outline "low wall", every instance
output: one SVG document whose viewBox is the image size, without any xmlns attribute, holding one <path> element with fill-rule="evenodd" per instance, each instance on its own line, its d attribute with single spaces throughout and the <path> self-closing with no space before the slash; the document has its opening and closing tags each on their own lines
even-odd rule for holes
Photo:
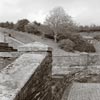
<svg viewBox="0 0 100 100">
<path fill-rule="evenodd" d="M 68 65 L 72 66 L 76 65 L 75 66 L 77 65 L 82 66 L 83 65 L 87 65 L 87 53 L 80 53 L 82 54 L 78 53 L 70 53 L 66 55 L 53 55 L 53 60 L 54 58 L 53 65 L 56 66 L 64 66 Z"/>
<path fill-rule="evenodd" d="M 32 51 L 28 51 L 31 50 L 31 49 L 27 49 L 27 47 L 24 48 L 24 51 L 21 49 L 20 50 L 19 52 L 24 52 L 23 54 L 11 64 L 2 70 L 1 69 L 0 76 L 0 100 L 51 100 L 52 95 L 51 92 L 51 78 L 52 60 L 52 54 L 50 50 L 49 50 L 47 46 L 44 47 L 44 51 L 43 52 L 43 47 L 39 44 L 38 46 L 40 45 L 40 47 L 35 47 L 37 46 L 33 47 L 33 45 L 28 46 L 28 48 L 36 48 L 34 49 L 36 50 L 32 49 Z M 41 46 L 42 47 L 42 51 L 41 48 Z M 23 48 L 21 47 L 19 48 Z M 26 48 L 26 52 L 25 50 Z M 37 51 L 36 49 L 37 48 Z M 41 51 L 38 51 L 39 50 Z"/>
<path fill-rule="evenodd" d="M 67 74 L 70 70 L 71 72 L 71 68 L 72 70 L 77 69 L 84 68 L 84 67 L 96 65 L 100 65 L 100 54 L 96 53 L 68 53 L 70 54 L 62 55 L 64 54 L 60 55 L 53 55 L 53 74 Z"/>
</svg>

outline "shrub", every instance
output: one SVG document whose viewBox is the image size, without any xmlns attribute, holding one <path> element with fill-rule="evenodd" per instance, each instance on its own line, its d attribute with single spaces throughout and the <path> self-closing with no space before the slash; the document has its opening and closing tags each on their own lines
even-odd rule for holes
<svg viewBox="0 0 100 100">
<path fill-rule="evenodd" d="M 64 49 L 66 51 L 70 52 L 71 50 L 71 52 L 75 51 L 86 52 L 92 52 L 90 53 L 95 52 L 96 52 L 95 48 L 94 48 L 93 44 L 91 44 L 83 39 L 80 35 L 76 34 L 78 35 L 70 35 L 68 38 L 70 39 L 64 39 L 59 42 L 59 44 L 60 48 Z"/>
<path fill-rule="evenodd" d="M 59 47 L 63 49 L 68 52 L 73 52 L 74 50 L 73 49 L 75 45 L 74 42 L 69 39 L 64 39 L 60 41 L 59 42 Z"/>
<path fill-rule="evenodd" d="M 70 40 L 74 42 L 75 43 L 74 50 L 76 50 L 82 52 L 95 52 L 95 48 L 94 48 L 93 44 L 91 44 L 83 39 L 82 36 L 81 36 L 77 34 L 76 35 L 72 35 L 70 38 Z"/>
<path fill-rule="evenodd" d="M 68 32 L 70 33 L 66 33 L 62 32 L 63 33 L 58 34 L 57 39 L 58 43 L 60 40 L 67 39 L 69 38 L 69 40 L 72 33 Z"/>
<path fill-rule="evenodd" d="M 17 20 L 19 21 L 15 24 L 14 28 L 15 30 L 25 32 L 25 25 L 26 25 L 30 22 L 26 19 L 21 19 L 23 20 Z"/>
<path fill-rule="evenodd" d="M 25 25 L 25 32 L 32 33 L 36 35 L 41 35 L 42 34 L 34 24 L 29 24 Z"/>
<path fill-rule="evenodd" d="M 49 34 L 48 33 L 46 34 L 45 32 L 44 37 L 51 39 L 54 39 L 54 37 L 53 33 Z"/>
<path fill-rule="evenodd" d="M 92 52 L 90 53 L 95 52 L 96 52 L 94 46 L 93 45 L 89 43 L 84 41 L 82 44 L 76 44 L 74 48 L 76 50 L 82 52 Z"/>
</svg>

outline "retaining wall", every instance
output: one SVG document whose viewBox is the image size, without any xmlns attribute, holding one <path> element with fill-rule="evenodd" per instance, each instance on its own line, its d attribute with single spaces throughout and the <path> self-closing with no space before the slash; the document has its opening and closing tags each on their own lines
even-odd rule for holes
<svg viewBox="0 0 100 100">
<path fill-rule="evenodd" d="M 32 42 L 32 44 L 31 44 L 27 46 L 23 49 L 24 45 L 23 47 L 20 47 L 19 52 L 23 52 L 23 54 L 11 64 L 2 70 L 1 69 L 0 76 L 0 100 L 51 100 L 52 95 L 51 92 L 51 80 L 52 58 L 52 54 L 50 49 L 49 51 L 49 47 L 41 44 L 39 43 L 38 47 L 34 47 Z M 31 49 L 26 49 L 29 48 Z M 37 42 L 36 44 L 38 44 Z"/>
<path fill-rule="evenodd" d="M 71 53 L 64 55 L 65 54 L 59 55 L 53 55 L 53 71 L 52 69 L 54 75 L 55 74 L 59 74 L 57 75 L 62 74 L 66 74 L 70 71 L 76 69 L 80 69 L 84 68 L 88 66 L 96 66 L 100 65 L 100 54 L 96 53 Z"/>
</svg>

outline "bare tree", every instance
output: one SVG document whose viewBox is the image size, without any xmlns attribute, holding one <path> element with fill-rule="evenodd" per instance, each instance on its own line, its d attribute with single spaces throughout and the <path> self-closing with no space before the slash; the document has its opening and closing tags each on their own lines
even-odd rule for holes
<svg viewBox="0 0 100 100">
<path fill-rule="evenodd" d="M 45 24 L 49 26 L 53 31 L 54 35 L 54 39 L 56 43 L 57 42 L 57 38 L 58 34 L 63 32 L 66 33 L 65 31 L 71 30 L 69 31 L 71 31 L 74 26 L 74 24 L 71 18 L 71 16 L 67 15 L 65 11 L 62 7 L 58 7 L 54 8 L 53 10 L 51 10 L 44 23 Z"/>
</svg>

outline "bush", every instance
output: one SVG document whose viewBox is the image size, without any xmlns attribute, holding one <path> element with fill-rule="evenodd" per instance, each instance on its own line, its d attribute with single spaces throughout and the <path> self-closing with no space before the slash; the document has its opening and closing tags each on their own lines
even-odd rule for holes
<svg viewBox="0 0 100 100">
<path fill-rule="evenodd" d="M 79 35 L 70 35 L 68 38 L 70 39 L 64 39 L 59 42 L 59 47 L 65 50 L 66 51 L 70 52 L 77 51 L 84 52 L 88 52 L 93 53 L 91 52 L 96 52 L 95 48 L 94 48 L 93 44 L 91 44 L 86 41 Z"/>
<path fill-rule="evenodd" d="M 68 32 L 70 33 L 63 33 L 65 32 L 58 34 L 57 39 L 58 43 L 60 40 L 67 39 L 69 38 L 69 40 L 72 33 Z"/>
<path fill-rule="evenodd" d="M 36 35 L 40 35 L 43 34 L 39 31 L 38 30 L 36 26 L 32 24 L 28 24 L 26 25 L 25 26 L 25 32 L 32 33 Z"/>
<path fill-rule="evenodd" d="M 76 50 L 82 52 L 95 52 L 95 48 L 94 48 L 93 44 L 91 44 L 83 39 L 82 36 L 81 36 L 77 34 L 78 35 L 72 35 L 70 38 L 70 40 L 74 42 L 75 43 L 74 50 Z"/>
<path fill-rule="evenodd" d="M 54 37 L 53 33 L 50 34 L 46 33 L 48 34 L 44 34 L 44 37 L 51 39 L 54 39 Z"/>
<path fill-rule="evenodd" d="M 74 49 L 81 52 L 89 52 L 87 53 L 91 52 L 89 53 L 95 52 L 96 52 L 96 51 L 93 45 L 87 42 L 82 42 L 84 43 L 75 45 Z"/>
<path fill-rule="evenodd" d="M 73 52 L 75 50 L 73 49 L 75 45 L 74 42 L 69 39 L 64 39 L 60 41 L 59 42 L 59 47 L 63 49 L 68 52 Z"/>
<path fill-rule="evenodd" d="M 26 19 L 21 19 L 23 20 L 17 20 L 19 21 L 15 24 L 14 28 L 15 30 L 25 32 L 25 25 L 26 25 L 30 22 Z"/>
</svg>

